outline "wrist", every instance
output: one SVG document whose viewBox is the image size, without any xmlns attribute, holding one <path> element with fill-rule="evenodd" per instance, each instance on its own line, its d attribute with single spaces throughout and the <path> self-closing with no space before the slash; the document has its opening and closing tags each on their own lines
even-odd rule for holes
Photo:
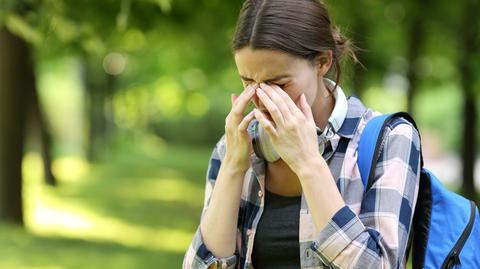
<svg viewBox="0 0 480 269">
<path fill-rule="evenodd" d="M 238 159 L 228 155 L 227 154 L 222 162 L 225 166 L 229 167 L 232 172 L 237 173 L 246 173 L 250 166 L 250 163 L 248 159 L 246 160 L 238 160 Z"/>
<path fill-rule="evenodd" d="M 318 155 L 308 158 L 300 163 L 293 169 L 298 176 L 300 180 L 311 178 L 318 174 L 321 169 L 326 167 L 329 171 L 328 165 L 325 161 L 322 156 L 318 154 Z"/>
</svg>

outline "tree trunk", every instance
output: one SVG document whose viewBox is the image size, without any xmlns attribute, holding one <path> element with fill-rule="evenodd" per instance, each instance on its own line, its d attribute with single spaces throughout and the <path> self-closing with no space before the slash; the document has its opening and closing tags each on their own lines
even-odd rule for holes
<svg viewBox="0 0 480 269">
<path fill-rule="evenodd" d="M 88 137 L 86 147 L 88 161 L 95 162 L 97 159 L 99 151 L 103 146 L 106 129 L 106 120 L 104 115 L 105 97 L 105 92 L 100 81 L 98 74 L 95 74 L 96 70 L 93 65 L 92 60 L 90 60 L 88 55 L 84 55 L 83 63 L 84 69 L 83 76 L 86 92 L 86 97 L 88 124 L 89 122 Z"/>
<path fill-rule="evenodd" d="M 113 102 L 113 98 L 116 90 L 118 78 L 116 75 L 106 74 L 106 88 L 105 86 L 106 92 L 104 102 L 105 109 L 104 110 L 104 114 L 106 126 L 105 133 L 105 140 L 108 140 L 114 132 L 115 130 L 115 126 L 113 112 L 114 114 Z"/>
<path fill-rule="evenodd" d="M 1 27 L 0 32 L 0 130 L 1 134 L 0 139 L 0 220 L 11 221 L 23 225 L 22 194 L 22 164 L 25 122 L 26 94 L 28 88 L 34 85 L 33 67 L 29 46 L 25 41 L 14 35 L 4 27 Z"/>
<path fill-rule="evenodd" d="M 44 175 L 46 184 L 53 186 L 57 185 L 57 181 L 52 172 L 52 165 L 51 140 L 52 142 L 51 134 L 49 131 L 48 125 L 45 119 L 43 111 L 42 111 L 37 88 L 35 82 L 32 86 L 27 89 L 28 97 L 28 105 L 30 117 L 29 118 L 32 122 L 29 128 L 36 128 L 39 130 L 38 134 L 39 138 L 39 142 L 41 147 L 40 151 L 41 151 L 44 169 Z M 31 70 L 28 71 L 32 73 L 33 81 L 35 81 L 35 72 L 33 69 L 33 65 Z"/>
<path fill-rule="evenodd" d="M 407 80 L 409 83 L 409 87 L 407 93 L 407 112 L 414 116 L 414 102 L 415 96 L 418 90 L 419 79 L 416 73 L 416 64 L 419 58 L 422 49 L 425 42 L 426 31 L 425 30 L 425 24 L 426 18 L 425 14 L 429 13 L 425 11 L 430 5 L 428 0 L 422 1 L 416 1 L 414 5 L 416 6 L 417 10 L 411 13 L 413 17 L 410 18 L 409 32 L 409 41 L 407 55 L 407 59 L 409 64 L 407 72 Z"/>
<path fill-rule="evenodd" d="M 465 196 L 472 200 L 476 200 L 476 193 L 474 181 L 474 170 L 476 155 L 476 122 L 477 117 L 476 100 L 476 96 L 474 87 L 476 78 L 474 69 L 475 57 L 471 56 L 476 54 L 480 48 L 480 45 L 477 37 L 479 33 L 476 13 L 480 7 L 479 1 L 466 0 L 463 15 L 463 22 L 461 26 L 462 31 L 459 31 L 460 51 L 459 63 L 462 89 L 464 97 L 464 114 L 462 156 L 463 169 L 462 174 L 463 178 L 462 191 Z"/>
<path fill-rule="evenodd" d="M 353 94 L 357 96 L 362 100 L 365 89 L 365 75 L 366 71 L 365 67 L 370 67 L 368 55 L 365 54 L 365 50 L 368 46 L 367 42 L 368 30 L 368 24 L 364 15 L 362 12 L 365 8 L 365 3 L 362 1 L 355 2 L 356 7 L 353 11 L 355 17 L 353 27 L 353 33 L 352 37 L 355 44 L 359 49 L 356 53 L 357 58 L 359 61 L 359 63 L 355 64 L 352 76 Z"/>
<path fill-rule="evenodd" d="M 477 199 L 476 195 L 474 177 L 474 173 L 476 150 L 476 113 L 477 113 L 475 104 L 476 100 L 475 95 L 471 91 L 473 90 L 471 81 L 467 81 L 464 75 L 462 75 L 462 81 L 464 93 L 464 121 L 463 134 L 462 157 L 462 164 L 463 162 L 462 173 L 463 179 L 462 190 L 463 194 L 468 198 L 475 201 Z"/>
</svg>

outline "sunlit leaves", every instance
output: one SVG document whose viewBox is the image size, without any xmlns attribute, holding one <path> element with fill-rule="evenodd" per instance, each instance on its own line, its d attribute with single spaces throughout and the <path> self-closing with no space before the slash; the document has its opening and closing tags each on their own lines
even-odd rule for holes
<svg viewBox="0 0 480 269">
<path fill-rule="evenodd" d="M 51 26 L 57 37 L 61 42 L 65 43 L 69 43 L 75 41 L 79 38 L 80 34 L 80 30 L 76 24 L 71 20 L 65 17 L 61 16 L 56 16 L 51 18 Z"/>
<path fill-rule="evenodd" d="M 133 52 L 143 48 L 144 47 L 146 42 L 146 38 L 144 34 L 141 30 L 134 28 L 128 30 L 123 34 L 122 39 L 121 45 L 124 50 L 131 52 Z"/>
<path fill-rule="evenodd" d="M 42 34 L 36 29 L 30 25 L 21 17 L 15 14 L 9 14 L 6 19 L 5 24 L 8 28 L 9 30 L 18 35 L 29 42 L 36 44 L 40 43 L 42 39 Z"/>
<path fill-rule="evenodd" d="M 163 116 L 170 117 L 175 117 L 179 111 L 183 102 L 183 93 L 181 89 L 179 84 L 174 80 L 170 78 L 160 78 L 154 85 L 154 100 L 156 107 Z"/>
</svg>

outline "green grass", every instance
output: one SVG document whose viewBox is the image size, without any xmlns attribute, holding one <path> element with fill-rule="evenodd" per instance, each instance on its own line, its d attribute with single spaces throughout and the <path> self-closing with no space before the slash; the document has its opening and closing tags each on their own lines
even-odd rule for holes
<svg viewBox="0 0 480 269">
<path fill-rule="evenodd" d="M 123 269 L 180 268 L 184 253 L 191 240 L 199 220 L 203 199 L 203 192 L 206 168 L 211 148 L 193 148 L 181 146 L 150 145 L 140 144 L 108 152 L 104 155 L 100 164 L 90 165 L 78 158 L 67 157 L 57 160 L 54 164 L 54 173 L 60 177 L 60 186 L 54 188 L 44 185 L 41 178 L 42 172 L 39 156 L 33 153 L 27 154 L 24 160 L 24 192 L 26 229 L 5 224 L 0 225 L 0 268 L 16 269 L 21 268 L 69 269 L 110 268 Z"/>
</svg>

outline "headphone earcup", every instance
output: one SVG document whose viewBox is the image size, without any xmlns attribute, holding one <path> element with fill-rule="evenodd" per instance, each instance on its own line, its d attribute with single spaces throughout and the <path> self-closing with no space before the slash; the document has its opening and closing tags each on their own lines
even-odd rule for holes
<svg viewBox="0 0 480 269">
<path fill-rule="evenodd" d="M 268 135 L 265 131 L 261 126 L 258 120 L 253 127 L 252 141 L 252 145 L 255 153 L 258 157 L 264 159 L 269 162 L 273 162 L 278 160 L 281 158 L 275 150 L 273 145 Z"/>
<path fill-rule="evenodd" d="M 321 155 L 323 155 L 325 148 L 326 143 L 328 139 L 326 138 L 325 134 L 321 131 L 319 127 L 317 127 L 317 138 L 319 151 Z"/>
</svg>

